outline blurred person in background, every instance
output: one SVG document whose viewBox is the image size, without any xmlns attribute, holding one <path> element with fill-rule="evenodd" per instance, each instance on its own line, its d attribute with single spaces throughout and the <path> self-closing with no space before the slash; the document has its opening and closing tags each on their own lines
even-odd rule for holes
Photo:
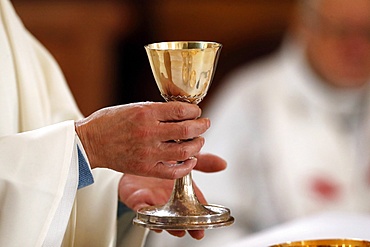
<svg viewBox="0 0 370 247">
<path fill-rule="evenodd" d="M 207 177 L 195 172 L 194 176 L 199 185 L 208 196 L 208 200 L 229 207 L 235 217 L 235 224 L 228 228 L 209 231 L 206 238 L 200 242 L 177 240 L 176 246 L 223 246 L 242 237 L 286 221 L 316 213 L 328 211 L 359 212 L 370 213 L 370 62 L 370 0 L 308 0 L 297 2 L 297 9 L 295 17 L 281 48 L 277 53 L 254 64 L 239 68 L 224 82 L 205 110 L 205 114 L 212 120 L 212 129 L 206 134 L 207 142 L 203 150 L 219 153 L 229 163 L 228 172 Z M 174 245 L 167 239 L 155 239 L 162 247 Z"/>
</svg>

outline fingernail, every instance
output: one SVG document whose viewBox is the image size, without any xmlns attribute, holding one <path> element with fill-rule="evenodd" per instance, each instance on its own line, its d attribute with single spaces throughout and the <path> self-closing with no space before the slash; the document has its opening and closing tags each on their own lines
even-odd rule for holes
<svg viewBox="0 0 370 247">
<path fill-rule="evenodd" d="M 207 128 L 209 128 L 211 124 L 211 123 L 209 118 L 205 118 L 207 119 Z"/>
<path fill-rule="evenodd" d="M 184 164 L 184 161 L 167 161 L 169 162 L 165 161 L 162 161 L 163 164 L 169 167 L 173 167 L 180 166 Z"/>
</svg>

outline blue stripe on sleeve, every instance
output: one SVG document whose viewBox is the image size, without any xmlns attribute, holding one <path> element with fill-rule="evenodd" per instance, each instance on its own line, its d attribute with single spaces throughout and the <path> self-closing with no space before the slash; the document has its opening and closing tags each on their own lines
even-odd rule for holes
<svg viewBox="0 0 370 247">
<path fill-rule="evenodd" d="M 88 164 L 78 145 L 77 144 L 78 152 L 78 160 L 79 172 L 79 176 L 78 189 L 84 188 L 85 187 L 94 183 L 94 179 Z"/>
</svg>

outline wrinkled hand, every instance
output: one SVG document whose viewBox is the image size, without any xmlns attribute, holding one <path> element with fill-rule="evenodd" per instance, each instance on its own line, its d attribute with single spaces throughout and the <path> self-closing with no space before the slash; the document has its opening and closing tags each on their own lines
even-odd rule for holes
<svg viewBox="0 0 370 247">
<path fill-rule="evenodd" d="M 159 103 L 147 102 L 105 108 L 98 111 L 86 118 L 75 123 L 77 133 L 86 152 L 92 168 L 103 167 L 130 174 L 172 179 L 179 178 L 189 173 L 196 164 L 196 161 L 188 158 L 198 154 L 204 143 L 204 138 L 199 136 L 210 127 L 210 121 L 205 118 L 198 118 L 201 114 L 201 110 L 197 105 L 178 102 Z M 177 160 L 184 161 L 183 165 L 174 166 L 166 165 L 166 161 L 174 161 Z M 179 143 L 171 140 L 189 140 Z"/>
<path fill-rule="evenodd" d="M 158 205 L 163 205 L 168 201 L 172 191 L 174 182 L 173 180 L 145 177 L 125 174 L 120 181 L 119 188 L 119 198 L 128 207 L 135 211 L 147 206 Z M 226 162 L 219 157 L 211 154 L 198 154 L 196 160 L 197 160 L 197 164 L 194 169 L 205 172 L 215 172 L 223 170 L 226 168 Z M 194 239 L 201 239 L 204 235 L 204 230 L 193 230 L 188 232 Z M 193 182 L 194 189 L 197 196 L 201 203 L 207 203 L 202 193 L 197 186 Z M 181 237 L 185 235 L 186 231 L 169 231 L 169 233 L 175 236 Z"/>
</svg>

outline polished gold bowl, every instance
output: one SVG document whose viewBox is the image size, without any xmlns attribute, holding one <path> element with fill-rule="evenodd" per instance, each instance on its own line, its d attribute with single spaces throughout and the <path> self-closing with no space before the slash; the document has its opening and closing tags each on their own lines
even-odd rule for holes
<svg viewBox="0 0 370 247">
<path fill-rule="evenodd" d="M 271 246 L 269 247 L 322 247 L 370 247 L 370 242 L 364 240 L 352 239 L 324 239 L 320 240 L 305 240 L 301 241 L 289 242 L 284 243 Z"/>
</svg>

